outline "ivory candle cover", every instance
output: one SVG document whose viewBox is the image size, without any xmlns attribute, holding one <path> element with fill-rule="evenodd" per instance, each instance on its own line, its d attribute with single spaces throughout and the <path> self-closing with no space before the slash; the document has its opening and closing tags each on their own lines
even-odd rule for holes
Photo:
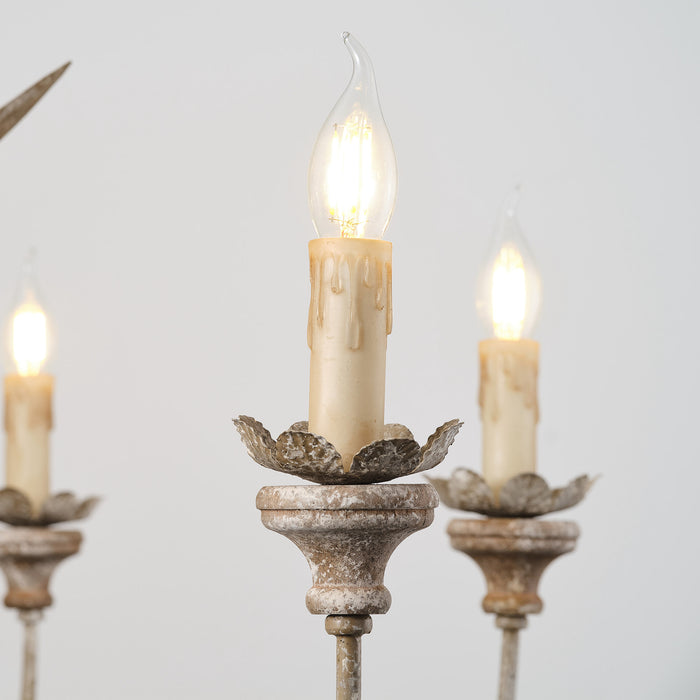
<svg viewBox="0 0 700 700">
<path fill-rule="evenodd" d="M 479 343 L 481 373 L 479 399 L 483 429 L 482 466 L 484 478 L 497 495 L 504 483 L 517 474 L 536 471 L 536 426 L 539 419 L 537 388 L 539 345 L 536 341 L 525 339 L 514 340 L 490 339 Z"/>
<path fill-rule="evenodd" d="M 308 325 L 308 342 L 311 352 L 310 375 L 309 430 L 328 439 L 341 454 L 345 470 L 349 471 L 354 454 L 364 446 L 383 437 L 384 422 L 385 376 L 387 338 L 392 326 L 391 265 L 392 244 L 376 238 L 317 238 L 309 243 L 311 281 L 311 296 Z"/>
<path fill-rule="evenodd" d="M 34 513 L 38 514 L 49 493 L 49 433 L 52 427 L 52 408 L 53 376 L 46 374 L 38 374 L 33 376 L 7 375 L 4 383 L 5 397 L 6 462 L 6 485 L 21 491 L 29 497 Z"/>
</svg>

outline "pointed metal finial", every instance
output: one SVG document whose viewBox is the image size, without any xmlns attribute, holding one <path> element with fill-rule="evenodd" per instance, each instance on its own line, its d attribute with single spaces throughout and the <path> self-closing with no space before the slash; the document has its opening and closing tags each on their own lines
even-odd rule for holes
<svg viewBox="0 0 700 700">
<path fill-rule="evenodd" d="M 0 140 L 23 118 L 67 69 L 70 65 L 70 61 L 53 72 L 47 75 L 14 99 L 0 109 Z"/>
</svg>

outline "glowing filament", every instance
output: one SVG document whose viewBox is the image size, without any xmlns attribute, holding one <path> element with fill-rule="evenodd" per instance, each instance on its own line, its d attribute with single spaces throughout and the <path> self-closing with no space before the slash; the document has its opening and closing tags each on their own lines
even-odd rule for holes
<svg viewBox="0 0 700 700">
<path fill-rule="evenodd" d="M 12 339 L 13 353 L 19 374 L 25 376 L 38 374 L 47 354 L 47 321 L 46 316 L 41 307 L 33 303 L 25 303 L 16 310 L 12 323 Z"/>
<path fill-rule="evenodd" d="M 364 231 L 369 215 L 370 204 L 376 185 L 372 170 L 372 127 L 366 124 L 365 114 L 352 115 L 343 125 L 334 125 L 330 162 L 328 166 L 327 175 L 328 208 L 330 221 L 340 224 L 342 237 L 364 237 Z"/>
<path fill-rule="evenodd" d="M 525 320 L 527 299 L 524 263 L 523 258 L 516 248 L 506 245 L 500 251 L 494 265 L 492 280 L 492 308 L 494 332 L 497 338 L 514 340 L 521 337 Z"/>
</svg>

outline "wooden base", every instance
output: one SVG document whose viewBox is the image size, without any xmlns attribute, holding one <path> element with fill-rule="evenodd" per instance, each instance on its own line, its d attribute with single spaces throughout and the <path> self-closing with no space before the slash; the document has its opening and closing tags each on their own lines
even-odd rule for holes
<svg viewBox="0 0 700 700">
<path fill-rule="evenodd" d="M 74 531 L 62 531 L 39 527 L 13 527 L 0 532 L 0 565 L 8 581 L 8 592 L 4 601 L 7 607 L 18 609 L 25 633 L 23 661 L 22 700 L 35 700 L 37 635 L 36 628 L 42 616 L 42 609 L 53 604 L 49 588 L 51 576 L 60 562 L 79 551 L 82 540 L 81 532 Z"/>
<path fill-rule="evenodd" d="M 538 594 L 538 584 L 544 570 L 557 557 L 574 549 L 579 533 L 577 523 L 566 521 L 545 521 L 517 518 L 490 518 L 486 519 L 455 519 L 450 522 L 447 529 L 452 547 L 470 556 L 481 567 L 487 582 L 487 593 L 482 602 L 484 611 L 496 614 L 496 624 L 503 632 L 499 693 L 498 700 L 515 700 L 517 671 L 519 631 L 527 625 L 526 615 L 541 612 L 543 603 Z"/>
<path fill-rule="evenodd" d="M 372 627 L 370 615 L 387 613 L 391 603 L 391 595 L 383 583 L 384 571 L 390 557 L 398 544 L 411 534 L 430 525 L 439 499 L 433 487 L 427 484 L 393 485 L 375 485 L 301 486 L 264 487 L 258 494 L 257 501 L 265 527 L 284 535 L 299 547 L 309 563 L 313 584 L 306 597 L 307 608 L 314 614 L 326 614 L 326 631 L 337 638 L 336 673 L 336 700 L 361 700 L 361 636 L 370 632 Z"/>
</svg>

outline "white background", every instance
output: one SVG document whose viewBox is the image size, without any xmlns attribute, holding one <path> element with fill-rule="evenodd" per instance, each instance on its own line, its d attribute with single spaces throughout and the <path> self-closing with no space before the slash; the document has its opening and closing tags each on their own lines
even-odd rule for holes
<svg viewBox="0 0 700 700">
<path fill-rule="evenodd" d="M 698 315 L 699 8 L 695 2 L 446 2 L 163 2 L 159 1 L 10 3 L 0 24 L 0 104 L 70 58 L 75 64 L 26 119 L 0 142 L 0 306 L 9 312 L 22 256 L 31 242 L 39 248 L 39 276 L 59 336 L 51 367 L 56 376 L 53 486 L 104 495 L 104 504 L 81 528 L 86 538 L 82 554 L 59 568 L 53 587 L 57 602 L 41 627 L 40 693 L 47 700 L 327 699 L 333 696 L 334 642 L 303 606 L 310 578 L 303 556 L 287 540 L 262 528 L 253 502 L 259 486 L 295 481 L 262 469 L 247 457 L 230 421 L 238 412 L 257 416 L 276 434 L 307 413 L 306 320 L 308 296 L 307 240 L 314 234 L 306 205 L 306 168 L 317 132 L 350 76 L 350 60 L 340 40 L 341 30 L 352 30 L 373 58 L 385 115 L 399 160 L 399 197 L 386 237 L 394 242 L 395 323 L 388 356 L 387 420 L 407 423 L 422 440 L 442 421 L 459 415 L 466 425 L 438 474 L 480 462 L 476 344 L 483 335 L 474 310 L 474 280 L 503 197 L 518 179 L 525 183 L 520 220 L 542 271 L 540 472 L 557 485 L 581 473 L 604 475 L 583 505 L 568 514 L 584 531 L 577 552 L 556 562 L 542 580 L 546 608 L 523 635 L 519 699 L 692 700 L 700 696 L 697 525 L 700 454 L 698 435 Z M 366 700 L 495 697 L 499 634 L 479 605 L 485 586 L 476 565 L 449 547 L 444 527 L 454 514 L 442 508 L 433 526 L 402 543 L 387 569 L 394 605 L 365 641 L 364 686 Z M 0 608 L 0 698 L 18 694 L 20 629 L 15 613 Z"/>
</svg>

